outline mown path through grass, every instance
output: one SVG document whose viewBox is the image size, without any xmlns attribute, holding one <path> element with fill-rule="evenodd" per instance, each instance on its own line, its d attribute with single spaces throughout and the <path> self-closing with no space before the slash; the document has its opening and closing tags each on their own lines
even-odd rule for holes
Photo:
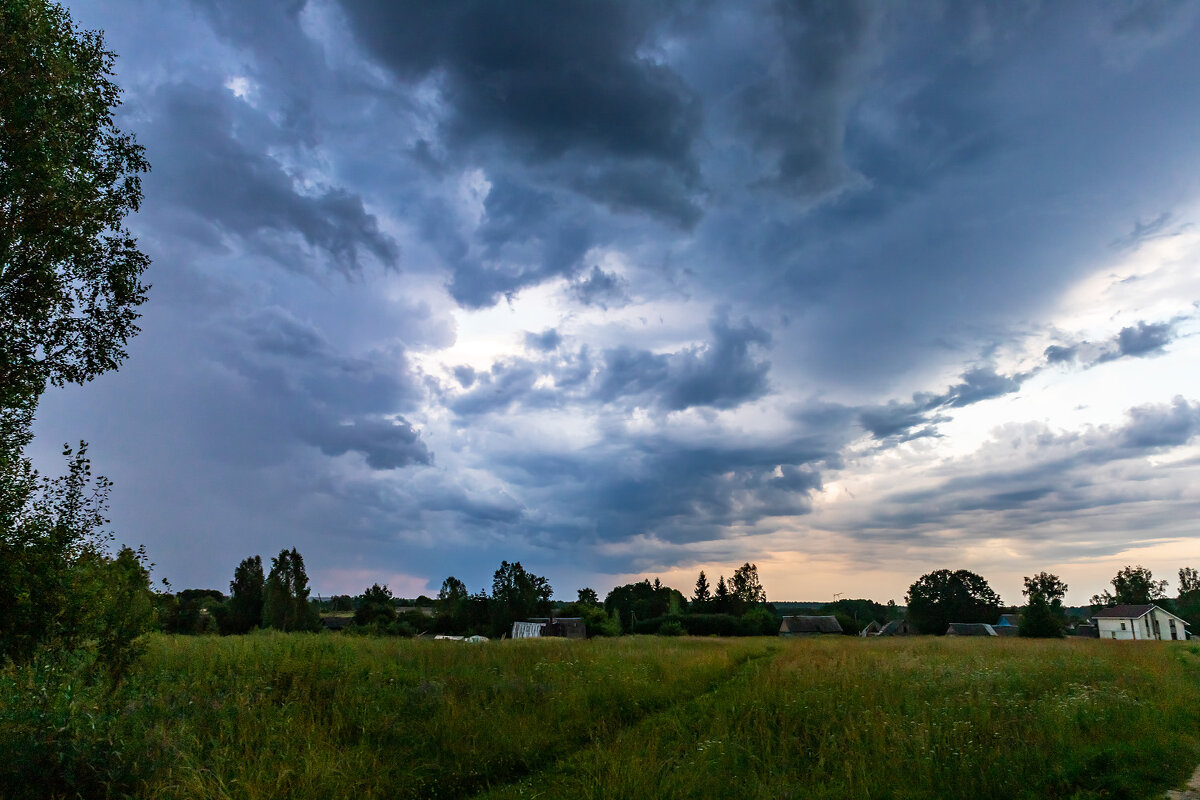
<svg viewBox="0 0 1200 800">
<path fill-rule="evenodd" d="M 717 685 L 775 642 L 771 640 L 667 642 L 657 638 L 580 642 L 550 641 L 508 642 L 474 646 L 451 642 L 355 639 L 347 637 L 266 635 L 216 640 L 161 638 L 154 642 L 133 692 L 145 699 L 128 709 L 127 736 L 139 736 L 150 756 L 144 782 L 155 798 L 410 798 L 463 797 L 540 770 L 559 756 L 612 738 L 640 720 Z"/>
<path fill-rule="evenodd" d="M 842 640 L 786 642 L 768 659 L 760 660 L 712 691 L 653 716 L 520 781 L 479 795 L 476 800 L 523 798 L 857 798 L 1158 798 L 1169 786 L 1181 784 L 1200 753 L 1200 647 L 1172 645 L 1113 648 L 1100 642 L 1065 642 L 934 640 L 857 642 Z"/>
<path fill-rule="evenodd" d="M 727 798 L 971 798 L 975 800 L 1022 798 L 1161 798 L 1167 789 L 1183 785 L 1200 756 L 1200 646 L 1196 643 L 934 639 L 869 640 L 847 637 L 807 640 L 628 637 L 614 640 L 497 642 L 482 645 L 322 635 L 258 634 L 228 639 L 156 636 L 123 694 L 122 709 L 89 736 L 103 736 L 115 781 L 109 796 L 153 797 L 157 800 L 336 800 L 340 798 Z M 0 695 L 0 722 L 19 717 Z"/>
</svg>

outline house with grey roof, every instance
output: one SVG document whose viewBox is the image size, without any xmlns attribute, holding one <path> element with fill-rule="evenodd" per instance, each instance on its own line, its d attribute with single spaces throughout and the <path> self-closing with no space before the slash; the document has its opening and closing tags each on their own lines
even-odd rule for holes
<svg viewBox="0 0 1200 800">
<path fill-rule="evenodd" d="M 1097 627 L 1099 638 L 1104 639 L 1133 640 L 1185 640 L 1189 638 L 1186 628 L 1189 622 L 1154 604 L 1122 604 L 1104 608 L 1092 614 L 1091 620 Z"/>
<path fill-rule="evenodd" d="M 779 633 L 780 637 L 787 637 L 829 634 L 842 634 L 843 630 L 835 616 L 785 616 L 782 621 Z"/>
<path fill-rule="evenodd" d="M 880 636 L 898 636 L 915 635 L 917 631 L 908 620 L 903 619 L 890 621 L 881 628 L 878 634 Z"/>
<path fill-rule="evenodd" d="M 994 637 L 998 635 L 992 625 L 984 623 L 950 623 L 945 635 L 950 636 L 989 636 Z"/>
</svg>

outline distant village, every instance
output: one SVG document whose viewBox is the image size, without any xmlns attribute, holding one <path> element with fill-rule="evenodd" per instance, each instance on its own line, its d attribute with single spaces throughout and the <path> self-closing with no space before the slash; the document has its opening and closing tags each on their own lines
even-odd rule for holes
<svg viewBox="0 0 1200 800">
<path fill-rule="evenodd" d="M 869 637 L 932 635 L 943 636 L 1062 638 L 1075 637 L 1138 641 L 1174 641 L 1190 639 L 1200 624 L 1200 581 L 1194 568 L 1180 568 L 1178 595 L 1166 596 L 1167 583 L 1140 565 L 1123 567 L 1111 581 L 1111 589 L 1094 596 L 1089 607 L 1064 607 L 1067 586 L 1057 576 L 1044 572 L 1024 578 L 1023 605 L 1005 605 L 982 576 L 966 570 L 938 570 L 922 576 L 910 586 L 903 605 L 845 598 L 829 602 L 769 601 L 755 564 L 747 562 L 713 584 L 702 570 L 689 597 L 655 578 L 614 587 L 602 600 L 592 588 L 578 589 L 574 601 L 555 599 L 549 580 L 526 570 L 519 562 L 502 562 L 494 574 L 491 591 L 472 591 L 456 577 L 445 578 L 437 597 L 398 598 L 384 585 L 374 584 L 359 595 L 311 596 L 302 556 L 294 549 L 280 552 L 266 575 L 258 555 L 244 560 L 237 568 L 228 594 L 212 589 L 158 593 L 156 607 L 160 630 L 186 634 L 242 634 L 258 628 L 335 632 L 350 635 L 418 637 L 479 643 L 497 639 L 559 638 L 578 639 L 638 634 L 668 636 L 778 636 L 787 638 L 835 635 Z"/>
</svg>

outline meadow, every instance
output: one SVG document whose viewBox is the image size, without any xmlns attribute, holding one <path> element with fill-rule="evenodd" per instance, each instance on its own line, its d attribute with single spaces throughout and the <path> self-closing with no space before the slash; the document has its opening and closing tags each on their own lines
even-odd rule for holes
<svg viewBox="0 0 1200 800">
<path fill-rule="evenodd" d="M 120 711 L 94 730 L 107 739 L 109 758 L 120 761 L 125 793 L 156 799 L 379 798 L 1152 798 L 1185 781 L 1200 758 L 1200 645 L 1189 643 L 911 638 L 866 640 L 850 637 L 799 640 L 632 637 L 583 641 L 543 640 L 470 644 L 330 635 L 259 633 L 239 638 L 150 636 L 145 656 L 121 692 Z"/>
</svg>

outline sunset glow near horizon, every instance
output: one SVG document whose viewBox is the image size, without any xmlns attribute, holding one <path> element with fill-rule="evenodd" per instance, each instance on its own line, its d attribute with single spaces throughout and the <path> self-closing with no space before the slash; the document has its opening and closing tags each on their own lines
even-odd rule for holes
<svg viewBox="0 0 1200 800">
<path fill-rule="evenodd" d="M 1049 570 L 1069 584 L 1067 604 L 1085 604 L 1125 564 L 1143 564 L 1175 589 L 1177 569 L 1200 564 L 1200 4 L 1010 6 L 975 3 L 453 3 L 92 0 L 67 4 L 80 27 L 103 30 L 125 92 L 118 125 L 137 136 L 153 166 L 133 228 L 152 263 L 141 331 L 123 367 L 85 386 L 50 390 L 40 405 L 34 455 L 43 472 L 61 472 L 60 443 L 87 439 L 96 470 L 114 479 L 110 525 L 120 543 L 141 544 L 174 587 L 226 588 L 240 559 L 295 546 L 304 555 L 314 592 L 356 594 L 378 581 L 400 596 L 434 595 L 448 574 L 484 590 L 502 559 L 549 578 L 558 599 L 655 576 L 689 596 L 700 569 L 715 581 L 754 561 L 771 600 L 829 600 L 835 595 L 901 602 L 915 578 L 938 567 L 980 572 L 1008 604 L 1019 604 L 1023 576 Z"/>
</svg>

